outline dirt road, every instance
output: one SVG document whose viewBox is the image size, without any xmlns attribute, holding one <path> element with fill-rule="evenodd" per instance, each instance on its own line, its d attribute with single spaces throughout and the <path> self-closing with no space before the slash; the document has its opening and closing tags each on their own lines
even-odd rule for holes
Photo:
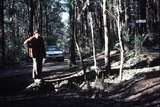
<svg viewBox="0 0 160 107">
<path fill-rule="evenodd" d="M 24 66 L 20 66 L 16 67 L 13 69 L 7 69 L 1 70 L 0 74 L 0 107 L 36 107 L 34 106 L 41 107 L 95 107 L 160 107 L 160 77 L 160 73 L 159 71 L 146 73 L 143 73 L 136 78 L 131 79 L 118 84 L 113 83 L 111 84 L 107 84 L 107 86 L 105 90 L 109 90 L 108 91 L 101 93 L 97 93 L 97 91 L 91 90 L 86 91 L 88 92 L 84 92 L 81 90 L 68 90 L 57 92 L 54 91 L 54 87 L 50 88 L 49 84 L 45 85 L 44 89 L 42 89 L 46 91 L 38 91 L 32 92 L 28 91 L 24 92 L 24 89 L 33 82 L 32 78 L 31 77 L 32 65 L 28 65 Z M 51 76 L 54 77 L 67 73 L 69 73 L 69 67 L 67 64 L 60 62 L 56 63 L 46 63 L 44 66 L 43 70 L 44 78 L 47 78 Z"/>
</svg>

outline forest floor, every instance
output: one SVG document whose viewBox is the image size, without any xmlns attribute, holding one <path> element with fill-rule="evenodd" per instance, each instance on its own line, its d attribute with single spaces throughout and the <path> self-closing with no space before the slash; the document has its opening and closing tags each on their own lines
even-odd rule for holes
<svg viewBox="0 0 160 107">
<path fill-rule="evenodd" d="M 0 107 L 50 107 L 54 106 L 55 107 L 160 107 L 160 62 L 159 64 L 160 56 L 153 53 L 149 55 L 142 53 L 139 58 L 131 58 L 125 62 L 124 66 L 125 68 L 123 74 L 123 78 L 120 82 L 116 72 L 118 67 L 117 62 L 112 63 L 112 71 L 106 77 L 103 84 L 101 84 L 100 80 L 91 81 L 89 82 L 90 86 L 83 82 L 79 82 L 81 78 L 75 79 L 73 75 L 81 72 L 81 69 L 77 66 L 70 67 L 67 63 L 60 62 L 48 63 L 45 64 L 43 70 L 43 74 L 45 82 L 37 86 L 33 86 L 33 81 L 31 77 L 32 66 L 31 64 L 16 66 L 12 68 L 8 68 L 0 70 Z M 134 64 L 128 68 L 128 63 Z"/>
</svg>

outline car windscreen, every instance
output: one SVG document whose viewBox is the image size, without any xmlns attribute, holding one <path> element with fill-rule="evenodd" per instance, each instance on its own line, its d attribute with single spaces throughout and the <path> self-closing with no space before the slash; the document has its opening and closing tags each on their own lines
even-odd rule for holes
<svg viewBox="0 0 160 107">
<path fill-rule="evenodd" d="M 48 46 L 47 51 L 58 51 L 59 49 L 55 47 L 49 47 Z"/>
</svg>

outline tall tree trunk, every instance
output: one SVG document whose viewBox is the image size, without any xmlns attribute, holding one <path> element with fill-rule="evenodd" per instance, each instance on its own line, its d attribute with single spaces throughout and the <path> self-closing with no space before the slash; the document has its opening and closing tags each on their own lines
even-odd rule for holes
<svg viewBox="0 0 160 107">
<path fill-rule="evenodd" d="M 157 28 L 160 29 L 160 1 L 158 0 L 157 1 L 157 22 L 159 27 Z M 159 35 L 160 34 L 160 30 L 158 30 Z"/>
<path fill-rule="evenodd" d="M 45 34 L 48 38 L 48 1 L 45 1 L 44 10 L 45 8 L 45 27 L 46 31 L 44 32 L 47 34 Z"/>
<path fill-rule="evenodd" d="M 5 43 L 4 30 L 4 0 L 0 0 L 0 64 L 2 64 L 2 66 L 5 65 Z"/>
<path fill-rule="evenodd" d="M 97 18 L 96 14 L 94 14 L 95 19 L 95 23 L 97 27 L 99 33 L 100 43 L 100 47 L 99 48 L 103 49 L 104 45 L 104 38 L 103 31 L 103 27 L 101 26 L 103 26 L 102 22 L 103 24 L 102 18 L 103 20 L 103 16 L 100 14 L 99 15 Z M 102 12 L 99 12 L 99 14 L 100 13 Z M 98 10 L 97 13 L 98 14 Z"/>
<path fill-rule="evenodd" d="M 107 27 L 107 22 L 106 9 L 106 0 L 103 0 L 103 20 L 104 28 L 104 32 L 105 46 L 105 54 L 104 52 L 105 56 L 105 64 L 106 70 L 108 70 L 109 64 L 109 39 Z"/>
<path fill-rule="evenodd" d="M 38 30 L 41 35 L 42 33 L 42 17 L 41 14 L 42 16 L 41 12 L 42 14 L 41 10 L 42 12 L 41 6 L 41 2 L 43 1 L 39 0 L 32 0 L 33 4 L 33 30 Z"/>
<path fill-rule="evenodd" d="M 81 16 L 79 12 L 77 2 L 75 2 L 74 11 L 74 37 L 75 45 L 77 49 L 79 57 L 82 67 L 84 75 L 84 79 L 86 82 L 86 70 L 83 59 L 82 55 L 82 51 L 79 45 L 78 41 L 77 37 L 78 39 L 78 35 L 80 38 L 80 35 L 81 31 L 77 31 L 81 29 L 78 29 L 80 25 L 79 21 L 78 21 L 78 16 L 80 16 L 80 20 L 79 18 L 80 21 L 81 20 Z"/>
<path fill-rule="evenodd" d="M 40 11 L 39 15 L 40 13 L 39 18 L 39 29 L 41 36 L 43 34 L 42 31 L 43 33 L 42 29 L 42 25 L 43 21 L 42 17 L 43 19 L 42 12 L 42 3 L 43 5 L 42 1 L 44 0 L 40 0 L 39 3 L 40 8 L 39 6 L 40 9 L 38 10 Z"/>
<path fill-rule="evenodd" d="M 147 23 L 146 24 L 147 28 L 147 32 L 150 33 L 155 32 L 153 33 L 157 32 L 160 32 L 158 28 L 160 23 L 160 15 L 159 17 L 160 13 L 159 11 L 160 9 L 160 4 L 159 0 L 158 1 L 154 0 L 146 0 L 146 19 Z"/>
<path fill-rule="evenodd" d="M 124 54 L 123 43 L 122 42 L 121 31 L 122 25 L 120 21 L 120 14 L 121 4 L 121 0 L 118 0 L 117 11 L 117 17 L 118 15 L 116 22 L 117 24 L 118 36 L 120 48 L 120 68 L 119 75 L 121 81 L 122 79 L 122 72 L 123 68 Z"/>
<path fill-rule="evenodd" d="M 31 36 L 33 33 L 33 1 L 32 0 L 28 0 L 28 7 L 29 21 L 29 29 L 28 34 Z"/>
<path fill-rule="evenodd" d="M 70 58 L 71 64 L 76 64 L 76 63 L 75 54 L 76 56 L 75 49 L 75 38 L 74 34 L 75 30 L 75 25 L 74 27 L 75 23 L 75 7 L 74 9 L 75 5 L 76 4 L 72 3 L 74 4 L 70 3 L 70 8 L 69 12 L 70 16 L 70 22 L 71 32 L 70 33 L 71 37 L 71 41 L 70 44 L 71 42 L 70 47 Z"/>
<path fill-rule="evenodd" d="M 85 11 L 85 19 L 86 31 L 85 32 L 87 37 L 89 37 L 89 31 L 88 18 L 87 17 L 88 13 L 89 12 Z M 90 44 L 88 39 L 87 42 L 87 46 L 90 47 Z"/>
<path fill-rule="evenodd" d="M 147 24 L 146 22 L 147 32 L 150 33 L 151 32 L 150 25 L 151 22 L 150 21 L 149 8 L 150 4 L 150 0 L 146 0 L 146 20 Z"/>
<path fill-rule="evenodd" d="M 16 38 L 17 40 L 16 35 L 16 27 L 15 29 L 16 21 L 16 13 L 15 9 L 16 11 L 15 6 L 15 0 L 12 0 L 12 7 L 11 5 L 12 13 L 11 11 L 12 15 L 11 13 L 12 17 L 11 15 L 12 19 L 11 25 L 12 29 L 12 34 L 11 39 L 13 42 L 15 48 L 16 45 Z"/>
<path fill-rule="evenodd" d="M 89 12 L 90 24 L 91 31 L 92 39 L 92 47 L 93 53 L 94 65 L 95 71 L 97 74 L 98 76 L 99 74 L 99 73 L 97 69 L 97 65 L 96 56 L 95 43 L 95 39 L 94 35 L 93 24 L 92 14 L 93 13 Z"/>
</svg>

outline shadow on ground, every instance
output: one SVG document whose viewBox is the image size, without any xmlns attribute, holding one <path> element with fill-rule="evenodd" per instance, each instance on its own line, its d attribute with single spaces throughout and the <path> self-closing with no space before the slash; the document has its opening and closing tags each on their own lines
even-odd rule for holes
<svg viewBox="0 0 160 107">
<path fill-rule="evenodd" d="M 0 78 L 0 85 L 1 83 L 0 92 L 0 107 L 31 107 L 35 106 L 40 107 L 91 107 L 159 107 L 160 105 L 160 71 L 153 71 L 155 72 L 142 73 L 135 75 L 132 79 L 118 83 L 106 83 L 107 86 L 105 90 L 108 90 L 106 91 L 100 92 L 96 90 L 92 90 L 84 91 L 79 88 L 74 88 L 78 86 L 74 84 L 70 84 L 70 82 L 64 83 L 59 91 L 57 92 L 55 88 L 56 84 L 61 84 L 61 80 L 60 82 L 45 82 L 40 85 L 36 86 L 26 89 L 26 87 L 27 87 L 33 83 L 33 81 L 31 77 L 31 73 L 26 74 L 22 75 L 10 76 L 11 77 Z M 60 74 L 71 75 L 68 73 L 75 73 L 73 72 L 77 69 L 71 69 L 71 71 L 60 70 L 56 70 L 55 72 L 50 71 L 43 74 L 45 78 L 51 80 L 57 78 L 59 78 L 65 76 Z M 72 82 L 76 83 L 78 81 L 82 79 L 80 78 L 76 78 L 78 79 L 72 79 Z M 114 75 L 116 71 L 118 74 L 118 70 L 110 72 L 110 76 L 114 72 L 113 76 Z M 154 59 L 156 60 L 153 60 L 153 66 L 155 62 L 157 64 L 158 59 Z"/>
</svg>

